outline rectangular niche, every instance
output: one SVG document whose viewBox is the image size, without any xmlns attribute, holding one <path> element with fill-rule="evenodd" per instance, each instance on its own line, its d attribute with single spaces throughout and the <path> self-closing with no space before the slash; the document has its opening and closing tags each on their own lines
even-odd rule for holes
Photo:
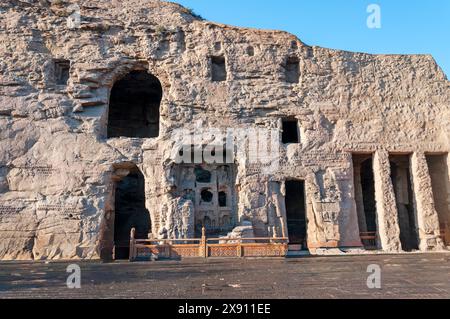
<svg viewBox="0 0 450 319">
<path fill-rule="evenodd" d="M 66 60 L 55 60 L 54 63 L 54 76 L 56 85 L 65 86 L 68 84 L 68 81 L 70 77 L 70 61 Z"/>
<path fill-rule="evenodd" d="M 296 144 L 300 143 L 300 132 L 299 128 L 298 121 L 297 119 L 283 119 L 282 122 L 282 143 L 285 144 Z"/>
<path fill-rule="evenodd" d="M 226 81 L 227 78 L 226 63 L 225 57 L 221 56 L 212 56 L 211 59 L 212 77 L 212 81 L 213 81 L 217 82 Z"/>
<path fill-rule="evenodd" d="M 285 70 L 285 74 L 286 82 L 291 83 L 299 83 L 300 71 L 299 61 L 298 57 L 289 57 L 287 60 Z"/>
</svg>

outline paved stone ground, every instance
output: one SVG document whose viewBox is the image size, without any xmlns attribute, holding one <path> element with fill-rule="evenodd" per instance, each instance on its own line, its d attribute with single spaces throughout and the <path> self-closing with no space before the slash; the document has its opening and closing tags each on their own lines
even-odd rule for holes
<svg viewBox="0 0 450 319">
<path fill-rule="evenodd" d="M 107 264 L 96 262 L 79 262 L 82 272 L 82 289 L 68 289 L 65 284 L 68 274 L 65 269 L 69 263 L 44 263 L 12 262 L 0 263 L 0 298 L 425 298 L 450 298 L 450 254 L 417 254 L 328 257 L 312 257 L 295 259 L 221 260 L 207 260 L 161 261 L 149 263 L 137 263 L 119 262 Z M 367 289 L 366 281 L 368 276 L 367 267 L 371 264 L 378 264 L 382 269 L 382 289 L 376 290 Z"/>
</svg>

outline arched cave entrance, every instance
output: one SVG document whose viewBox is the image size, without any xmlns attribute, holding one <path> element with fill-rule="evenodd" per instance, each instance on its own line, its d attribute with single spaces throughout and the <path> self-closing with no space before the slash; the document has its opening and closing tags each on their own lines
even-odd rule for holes
<svg viewBox="0 0 450 319">
<path fill-rule="evenodd" d="M 145 185 L 144 176 L 138 168 L 134 166 L 126 177 L 116 183 L 115 194 L 115 206 L 114 229 L 114 259 L 129 259 L 129 249 L 130 233 L 132 228 L 136 228 L 136 239 L 147 239 L 151 228 L 151 224 L 149 211 L 145 208 Z"/>
<path fill-rule="evenodd" d="M 150 138 L 159 136 L 159 129 L 160 105 L 163 93 L 160 81 L 154 76 L 145 71 L 132 71 L 114 84 L 111 92 L 109 106 L 107 134 L 108 138 L 122 137 L 137 138 Z"/>
</svg>

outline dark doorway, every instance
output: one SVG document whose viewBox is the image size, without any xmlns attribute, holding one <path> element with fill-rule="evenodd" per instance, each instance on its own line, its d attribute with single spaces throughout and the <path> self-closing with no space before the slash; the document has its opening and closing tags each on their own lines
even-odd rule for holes
<svg viewBox="0 0 450 319">
<path fill-rule="evenodd" d="M 433 196 L 436 212 L 437 210 L 440 226 L 441 237 L 446 245 L 450 245 L 450 184 L 447 160 L 448 154 L 443 155 L 427 155 L 426 157 L 432 184 Z"/>
<path fill-rule="evenodd" d="M 66 60 L 58 60 L 54 61 L 55 76 L 56 84 L 58 85 L 62 85 L 66 86 L 70 77 L 70 61 Z"/>
<path fill-rule="evenodd" d="M 159 130 L 160 105 L 162 97 L 162 87 L 160 81 L 154 76 L 145 71 L 133 71 L 115 83 L 112 89 L 110 97 L 108 120 L 108 138 L 120 137 L 139 138 L 147 138 L 158 137 Z"/>
<path fill-rule="evenodd" d="M 354 179 L 355 199 L 361 238 L 363 244 L 366 249 L 377 249 L 377 222 L 375 194 L 375 186 L 373 168 L 373 160 L 371 154 L 367 155 L 353 155 Z"/>
<path fill-rule="evenodd" d="M 372 158 L 363 162 L 361 166 L 361 178 L 363 198 L 364 207 L 364 211 L 366 219 L 367 231 L 370 232 L 377 232 L 376 212 L 375 189 L 373 170 L 373 165 Z"/>
<path fill-rule="evenodd" d="M 302 245 L 302 249 L 307 249 L 307 239 L 306 241 L 307 233 L 306 220 L 305 185 L 304 181 L 286 181 L 286 195 L 285 200 L 289 241 L 290 244 L 298 244 Z"/>
<path fill-rule="evenodd" d="M 410 156 L 406 155 L 391 155 L 390 158 L 391 174 L 391 178 L 394 189 L 398 214 L 398 219 L 400 230 L 400 238 L 403 251 L 406 251 L 418 250 L 418 237 L 416 223 L 415 211 L 410 170 Z"/>
<path fill-rule="evenodd" d="M 299 143 L 300 141 L 299 136 L 299 132 L 298 121 L 295 119 L 284 119 L 282 122 L 282 143 L 286 144 L 290 144 Z"/>
<path fill-rule="evenodd" d="M 226 81 L 227 75 L 226 66 L 226 62 L 225 57 L 221 56 L 215 56 L 211 57 L 212 77 L 212 81 L 218 82 L 225 81 Z"/>
<path fill-rule="evenodd" d="M 115 209 L 114 232 L 115 254 L 115 259 L 129 259 L 129 247 L 130 233 L 132 228 L 136 228 L 136 239 L 147 239 L 151 226 L 149 213 L 145 206 L 145 187 L 143 174 L 136 168 L 129 173 L 129 175 L 116 184 L 115 197 Z"/>
</svg>

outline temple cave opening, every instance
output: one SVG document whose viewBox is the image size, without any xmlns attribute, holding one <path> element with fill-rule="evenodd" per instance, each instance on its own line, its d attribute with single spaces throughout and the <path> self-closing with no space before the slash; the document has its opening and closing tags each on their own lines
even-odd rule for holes
<svg viewBox="0 0 450 319">
<path fill-rule="evenodd" d="M 135 166 L 126 177 L 116 183 L 115 192 L 115 205 L 114 228 L 114 244 L 115 248 L 114 259 L 129 259 L 129 249 L 130 233 L 132 228 L 136 229 L 135 237 L 138 239 L 147 239 L 151 228 L 150 214 L 145 205 L 145 181 L 142 172 Z"/>
<path fill-rule="evenodd" d="M 419 244 L 417 224 L 414 200 L 414 193 L 412 187 L 412 183 L 410 167 L 410 155 L 390 155 L 389 159 L 391 168 L 391 178 L 394 190 L 398 215 L 398 221 L 400 229 L 400 238 L 402 249 L 405 251 L 419 250 Z"/>
<path fill-rule="evenodd" d="M 287 118 L 289 119 L 283 119 L 282 122 L 282 143 L 285 144 L 295 144 L 300 142 L 300 134 L 299 130 L 298 121 L 297 119 Z"/>
<path fill-rule="evenodd" d="M 132 71 L 115 83 L 111 91 L 109 105 L 107 134 L 108 138 L 122 137 L 137 138 L 151 138 L 159 136 L 160 122 L 160 105 L 163 93 L 160 81 L 154 76 L 145 71 Z"/>
<path fill-rule="evenodd" d="M 70 76 L 70 61 L 68 60 L 54 60 L 54 74 L 56 86 L 57 85 L 67 86 Z"/>
<path fill-rule="evenodd" d="M 211 57 L 211 80 L 214 82 L 219 82 L 226 81 L 227 77 L 226 64 L 226 60 L 224 56 L 215 56 Z"/>
<path fill-rule="evenodd" d="M 305 189 L 305 182 L 298 180 L 290 180 L 285 182 L 286 192 L 285 202 L 288 232 L 289 240 L 289 244 L 294 245 L 302 245 L 303 250 L 307 250 L 307 225 L 306 212 Z"/>
<path fill-rule="evenodd" d="M 375 187 L 373 165 L 373 154 L 353 154 L 354 180 L 355 199 L 357 212 L 359 229 L 364 247 L 372 250 L 378 248 L 377 237 L 377 216 L 375 196 Z"/>
</svg>

